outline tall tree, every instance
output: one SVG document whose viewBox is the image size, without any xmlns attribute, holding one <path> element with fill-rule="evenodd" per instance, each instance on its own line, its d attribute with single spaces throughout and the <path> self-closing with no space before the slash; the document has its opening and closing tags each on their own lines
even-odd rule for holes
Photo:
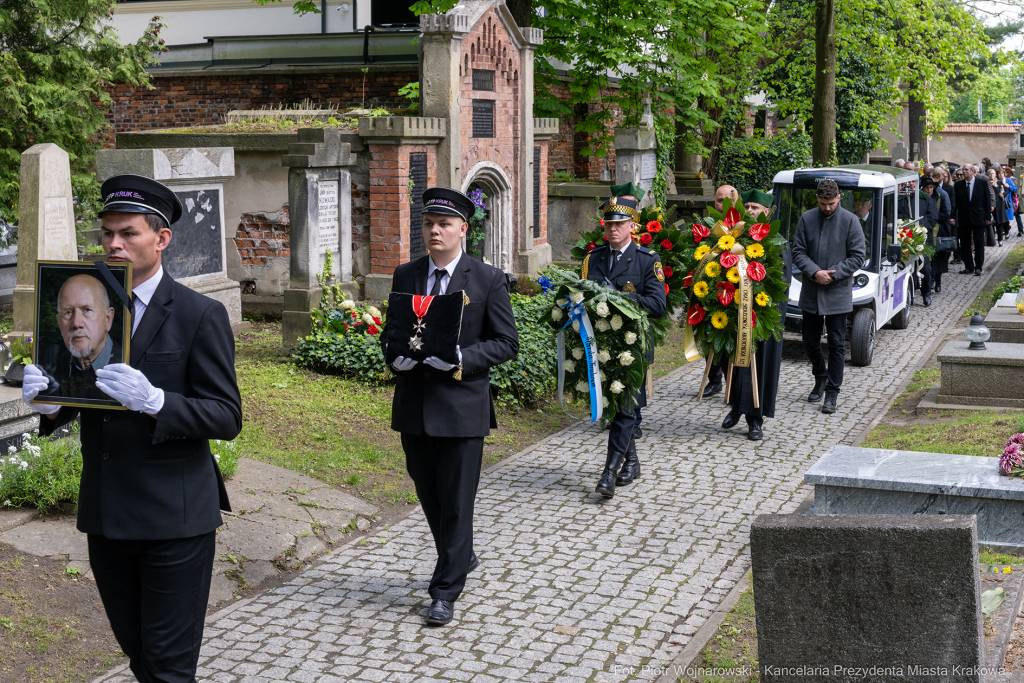
<svg viewBox="0 0 1024 683">
<path fill-rule="evenodd" d="M 0 218 L 15 219 L 17 212 L 21 152 L 33 144 L 51 142 L 60 145 L 71 157 L 73 188 L 79 199 L 80 218 L 99 197 L 99 187 L 91 170 L 95 152 L 110 129 L 102 111 L 113 102 L 106 89 L 111 83 L 120 82 L 146 87 L 150 81 L 143 68 L 153 61 L 163 42 L 158 35 L 161 26 L 154 17 L 143 37 L 135 43 L 122 46 L 109 22 L 117 0 L 0 0 Z"/>
<path fill-rule="evenodd" d="M 836 138 L 836 113 L 835 98 L 836 76 L 835 11 L 834 0 L 817 0 L 815 16 L 815 78 L 812 132 L 813 145 L 812 150 L 813 163 L 818 166 L 828 165 Z"/>
</svg>

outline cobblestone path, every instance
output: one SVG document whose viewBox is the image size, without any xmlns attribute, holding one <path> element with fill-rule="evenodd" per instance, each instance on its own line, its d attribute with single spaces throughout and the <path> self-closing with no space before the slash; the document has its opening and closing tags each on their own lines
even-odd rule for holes
<svg viewBox="0 0 1024 683">
<path fill-rule="evenodd" d="M 693 363 L 659 381 L 656 398 L 645 411 L 644 439 L 637 445 L 644 476 L 606 501 L 593 492 L 606 451 L 605 433 L 582 423 L 560 433 L 526 455 L 485 474 L 478 493 L 475 546 L 483 566 L 471 576 L 450 626 L 425 628 L 426 587 L 436 558 L 431 536 L 420 511 L 358 545 L 336 552 L 323 564 L 208 626 L 200 663 L 199 680 L 227 683 L 382 681 L 618 681 L 656 678 L 641 665 L 671 662 L 749 567 L 748 535 L 751 521 L 757 514 L 793 512 L 810 491 L 802 485 L 802 474 L 830 445 L 852 442 L 883 408 L 944 325 L 960 315 L 975 297 L 983 278 L 949 274 L 930 308 L 915 305 L 908 330 L 879 332 L 872 366 L 863 368 L 848 366 L 837 413 L 827 417 L 805 400 L 813 380 L 800 343 L 786 343 L 776 419 L 766 421 L 764 442 L 748 442 L 744 424 L 727 432 L 719 428 L 726 411 L 721 401 L 695 402 L 701 367 Z M 1004 248 L 987 250 L 992 265 L 1018 241 L 1013 239 Z"/>
</svg>

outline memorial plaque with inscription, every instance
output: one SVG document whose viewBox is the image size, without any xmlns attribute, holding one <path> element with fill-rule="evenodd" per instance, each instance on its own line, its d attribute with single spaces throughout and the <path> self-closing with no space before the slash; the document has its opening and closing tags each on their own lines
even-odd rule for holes
<svg viewBox="0 0 1024 683">
<path fill-rule="evenodd" d="M 163 256 L 163 266 L 171 277 L 176 279 L 223 272 L 223 250 L 224 246 L 223 227 L 221 223 L 221 203 L 220 190 L 215 188 L 174 191 L 184 209 L 181 218 L 171 226 L 173 237 Z"/>
<path fill-rule="evenodd" d="M 655 152 L 646 152 L 641 155 L 640 172 L 640 187 L 646 190 L 651 189 L 655 177 L 657 173 L 657 161 Z"/>
<path fill-rule="evenodd" d="M 66 197 L 47 197 L 44 201 L 43 232 L 43 244 L 40 253 L 43 258 L 54 260 L 70 260 L 76 258 L 78 253 L 72 255 L 68 237 L 72 219 L 68 213 L 68 201 Z"/>
<path fill-rule="evenodd" d="M 494 137 L 494 100 L 472 100 L 472 138 L 490 138 Z"/>
<path fill-rule="evenodd" d="M 320 253 L 325 254 L 327 250 L 337 254 L 339 250 L 339 181 L 325 181 L 321 180 L 318 184 L 319 234 L 319 247 Z"/>
<path fill-rule="evenodd" d="M 422 232 L 422 213 L 423 207 L 422 194 L 427 188 L 427 153 L 410 153 L 410 179 L 413 185 L 410 196 L 410 258 L 417 258 L 427 254 Z"/>
</svg>

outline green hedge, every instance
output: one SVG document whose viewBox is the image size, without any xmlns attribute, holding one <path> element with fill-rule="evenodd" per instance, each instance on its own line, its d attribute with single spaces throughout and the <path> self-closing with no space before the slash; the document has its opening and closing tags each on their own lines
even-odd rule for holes
<svg viewBox="0 0 1024 683">
<path fill-rule="evenodd" d="M 780 171 L 806 167 L 811 164 L 812 144 L 811 137 L 805 134 L 779 134 L 767 139 L 760 135 L 749 137 L 735 137 L 724 141 L 720 149 L 717 176 L 717 183 L 734 185 L 741 192 L 752 189 L 771 190 L 774 175 Z"/>
<path fill-rule="evenodd" d="M 1022 285 L 1024 285 L 1024 277 L 1018 275 L 1011 278 L 996 286 L 993 291 L 993 301 L 996 302 L 1006 293 L 1015 293 L 1019 291 Z"/>
<path fill-rule="evenodd" d="M 548 329 L 537 322 L 542 312 L 553 306 L 553 295 L 528 296 L 513 292 L 511 299 L 519 337 L 520 349 L 517 357 L 508 362 L 490 369 L 490 382 L 495 400 L 501 405 L 515 409 L 523 405 L 532 404 L 553 393 L 555 386 L 555 340 Z M 377 385 L 393 382 L 393 378 L 386 378 L 386 368 L 378 337 L 362 334 L 340 334 L 328 328 L 323 328 L 299 342 L 293 358 L 297 364 L 319 372 L 346 375 L 368 384 Z"/>
</svg>

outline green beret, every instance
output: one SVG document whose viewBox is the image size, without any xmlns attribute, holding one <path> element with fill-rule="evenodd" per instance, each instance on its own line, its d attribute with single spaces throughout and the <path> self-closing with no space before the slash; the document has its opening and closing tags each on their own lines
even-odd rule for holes
<svg viewBox="0 0 1024 683">
<path fill-rule="evenodd" d="M 643 199 L 645 192 L 644 190 L 636 186 L 633 182 L 623 184 L 610 186 L 611 194 L 616 197 L 626 195 L 636 197 L 638 201 Z"/>
<path fill-rule="evenodd" d="M 774 197 L 770 194 L 757 189 L 754 189 L 741 193 L 741 196 L 743 203 L 756 203 L 769 208 L 773 203 Z"/>
</svg>

